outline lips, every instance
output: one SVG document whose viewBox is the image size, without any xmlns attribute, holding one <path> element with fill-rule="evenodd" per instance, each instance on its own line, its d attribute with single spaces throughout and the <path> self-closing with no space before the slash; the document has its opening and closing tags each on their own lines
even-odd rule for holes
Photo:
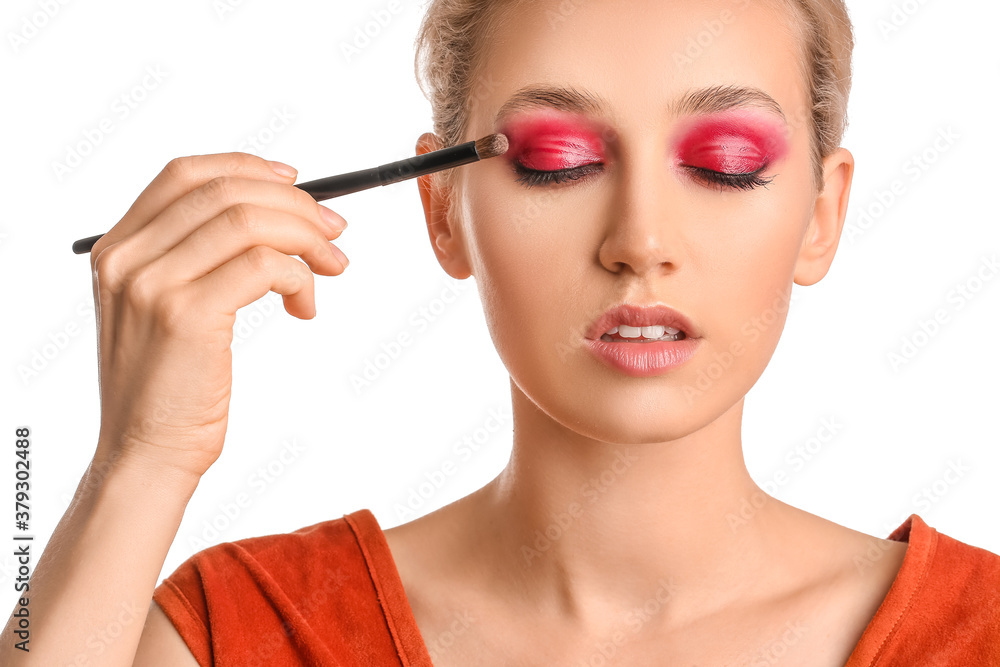
<svg viewBox="0 0 1000 667">
<path fill-rule="evenodd" d="M 635 327 L 652 326 L 659 325 L 676 328 L 684 332 L 686 338 L 700 338 L 700 333 L 689 319 L 681 313 L 669 307 L 661 305 L 649 306 L 640 306 L 632 304 L 623 304 L 611 308 L 596 320 L 590 327 L 586 335 L 586 339 L 597 340 L 606 332 L 616 326 L 625 325 Z"/>
</svg>

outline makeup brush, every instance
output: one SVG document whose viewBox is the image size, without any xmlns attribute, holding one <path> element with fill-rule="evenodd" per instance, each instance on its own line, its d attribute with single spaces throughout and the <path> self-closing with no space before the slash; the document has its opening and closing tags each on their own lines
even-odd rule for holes
<svg viewBox="0 0 1000 667">
<path fill-rule="evenodd" d="M 364 170 L 346 173 L 295 185 L 309 194 L 318 202 L 378 186 L 383 186 L 443 170 L 502 155 L 508 150 L 509 144 L 504 134 L 492 134 L 477 140 Z M 103 234 L 77 240 L 72 247 L 75 254 L 88 253 Z"/>
</svg>

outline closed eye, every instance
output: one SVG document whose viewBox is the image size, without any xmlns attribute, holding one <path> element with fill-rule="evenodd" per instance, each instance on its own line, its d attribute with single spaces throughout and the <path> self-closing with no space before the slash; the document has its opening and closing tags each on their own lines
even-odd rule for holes
<svg viewBox="0 0 1000 667">
<path fill-rule="evenodd" d="M 592 163 L 570 168 L 551 171 L 536 170 L 526 167 L 518 161 L 513 162 L 515 171 L 518 175 L 517 181 L 529 187 L 552 184 L 558 184 L 581 179 L 589 175 L 603 170 L 603 163 Z"/>
<path fill-rule="evenodd" d="M 698 181 L 721 191 L 726 189 L 733 190 L 748 191 L 760 187 L 765 187 L 773 181 L 776 175 L 764 178 L 759 175 L 767 169 L 768 165 L 764 164 L 760 169 L 746 173 L 738 173 L 722 172 L 689 165 L 680 165 L 685 169 Z"/>
<path fill-rule="evenodd" d="M 694 179 L 708 186 L 721 191 L 728 190 L 749 191 L 759 187 L 765 187 L 773 181 L 776 176 L 764 177 L 759 176 L 768 168 L 766 164 L 754 172 L 742 173 L 721 172 L 691 165 L 681 165 Z M 579 180 L 596 173 L 603 171 L 604 163 L 593 163 L 565 169 L 549 171 L 531 169 L 514 160 L 513 165 L 518 176 L 517 181 L 529 187 L 560 184 Z"/>
</svg>

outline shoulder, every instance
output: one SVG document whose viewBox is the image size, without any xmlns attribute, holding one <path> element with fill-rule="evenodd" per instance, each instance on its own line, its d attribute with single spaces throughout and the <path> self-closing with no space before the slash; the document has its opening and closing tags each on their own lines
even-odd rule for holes
<svg viewBox="0 0 1000 667">
<path fill-rule="evenodd" d="M 1000 643 L 1000 556 L 985 549 L 965 543 L 928 527 L 932 534 L 925 580 L 918 593 L 925 602 L 934 602 L 936 609 L 925 607 L 913 609 L 916 616 L 923 614 L 937 618 L 938 622 L 950 620 L 951 624 L 965 626 L 970 630 L 977 628 Z"/>
<path fill-rule="evenodd" d="M 193 554 L 155 588 L 153 599 L 163 610 L 200 663 L 251 664 L 246 661 L 266 653 L 273 658 L 288 656 L 307 661 L 315 659 L 314 652 L 320 645 L 339 657 L 356 644 L 366 622 L 370 628 L 385 625 L 365 546 L 378 524 L 367 509 L 285 533 L 261 536 L 217 544 Z M 254 646 L 254 656 L 246 655 L 247 646 Z"/>
<path fill-rule="evenodd" d="M 230 586 L 244 583 L 265 581 L 286 591 L 336 589 L 357 580 L 349 575 L 360 566 L 364 572 L 363 554 L 358 541 L 358 517 L 369 510 L 360 510 L 349 515 L 303 527 L 288 533 L 265 535 L 216 544 L 192 555 L 165 580 L 182 588 L 198 585 L 203 588 L 209 586 Z"/>
<path fill-rule="evenodd" d="M 873 660 L 856 664 L 884 665 L 897 664 L 972 665 L 1000 664 L 1000 555 L 960 541 L 937 531 L 914 514 L 891 535 L 890 539 L 910 542 L 903 565 L 889 593 L 869 627 L 869 636 L 858 656 Z"/>
</svg>

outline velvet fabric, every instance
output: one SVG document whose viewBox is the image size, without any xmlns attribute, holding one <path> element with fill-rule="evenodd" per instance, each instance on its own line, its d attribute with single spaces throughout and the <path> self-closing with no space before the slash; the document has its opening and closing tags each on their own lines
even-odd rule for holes
<svg viewBox="0 0 1000 667">
<path fill-rule="evenodd" d="M 364 509 L 285 534 L 256 537 L 215 545 L 191 556 L 156 588 L 153 598 L 165 612 L 201 666 L 374 666 L 432 667 L 431 656 L 416 623 L 382 530 L 370 510 Z M 870 622 L 845 667 L 1000 667 L 1000 556 L 942 535 L 914 513 L 887 538 L 910 543 L 903 563 L 885 599 Z"/>
</svg>

